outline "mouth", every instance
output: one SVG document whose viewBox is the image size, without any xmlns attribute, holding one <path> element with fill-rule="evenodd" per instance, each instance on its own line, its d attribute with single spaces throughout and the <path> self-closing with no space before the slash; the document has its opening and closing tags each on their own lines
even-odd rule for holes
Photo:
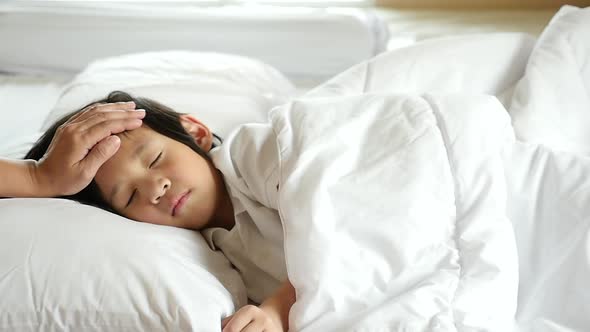
<svg viewBox="0 0 590 332">
<path fill-rule="evenodd" d="M 172 216 L 175 216 L 181 212 L 183 207 L 190 197 L 191 192 L 192 191 L 188 190 L 175 198 L 172 203 L 172 213 L 171 211 Z"/>
</svg>

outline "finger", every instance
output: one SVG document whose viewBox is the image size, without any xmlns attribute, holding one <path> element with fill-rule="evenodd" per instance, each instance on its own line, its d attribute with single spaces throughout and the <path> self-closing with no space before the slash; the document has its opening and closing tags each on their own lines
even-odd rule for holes
<svg viewBox="0 0 590 332">
<path fill-rule="evenodd" d="M 79 127 L 77 129 L 83 132 L 91 128 L 104 122 L 128 119 L 140 119 L 144 118 L 146 114 L 144 109 L 140 110 L 137 110 L 133 112 L 124 111 L 120 110 L 107 112 L 102 112 L 96 113 L 89 117 L 74 124 Z"/>
<path fill-rule="evenodd" d="M 101 103 L 93 103 L 89 105 L 88 105 L 84 108 L 73 115 L 66 121 L 66 124 L 71 123 L 73 123 L 80 119 L 80 117 L 87 113 L 91 110 L 95 108 L 96 106 L 100 104 Z"/>
<path fill-rule="evenodd" d="M 103 103 L 97 102 L 87 106 L 83 109 L 72 116 L 66 123 L 75 123 L 83 120 L 97 112 L 105 110 L 106 105 L 120 105 L 119 110 L 130 110 L 135 108 L 135 103 L 131 102 L 131 103 L 124 102 L 112 103 Z M 106 108 L 107 110 L 111 108 Z"/>
<path fill-rule="evenodd" d="M 96 106 L 96 111 L 109 111 L 122 109 L 125 110 L 130 110 L 135 109 L 135 103 L 131 101 L 132 102 L 123 102 L 109 103 L 101 104 Z"/>
<path fill-rule="evenodd" d="M 252 321 L 241 330 L 241 332 L 259 332 L 264 331 L 265 327 L 266 327 L 263 320 L 255 319 Z"/>
<path fill-rule="evenodd" d="M 73 123 L 81 121 L 89 117 L 98 112 L 106 112 L 116 110 L 130 111 L 135 109 L 135 102 L 118 102 L 116 103 L 95 103 L 88 106 L 70 118 L 67 122 L 69 123 Z"/>
<path fill-rule="evenodd" d="M 89 149 L 106 137 L 110 135 L 119 133 L 128 130 L 132 130 L 137 128 L 142 125 L 141 119 L 119 119 L 121 120 L 116 120 L 101 122 L 83 132 L 81 139 L 81 141 L 86 148 Z"/>
<path fill-rule="evenodd" d="M 253 316 L 243 312 L 238 311 L 225 326 L 222 331 L 223 332 L 227 332 L 240 331 L 246 326 L 253 320 Z"/>
<path fill-rule="evenodd" d="M 80 161 L 79 165 L 82 172 L 86 177 L 90 179 L 94 177 L 99 168 L 110 158 L 116 153 L 120 146 L 120 138 L 114 135 L 105 138 L 102 140 L 92 148 L 85 158 Z"/>
</svg>

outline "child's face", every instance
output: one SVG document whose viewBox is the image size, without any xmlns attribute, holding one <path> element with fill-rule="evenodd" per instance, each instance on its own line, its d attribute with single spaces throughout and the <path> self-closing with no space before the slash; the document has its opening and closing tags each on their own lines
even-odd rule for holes
<svg viewBox="0 0 590 332">
<path fill-rule="evenodd" d="M 221 176 L 213 165 L 186 145 L 158 133 L 145 125 L 137 129 L 120 134 L 121 144 L 118 152 L 98 170 L 95 180 L 102 194 L 115 210 L 126 217 L 143 222 L 200 230 L 212 219 L 219 201 L 226 193 Z M 208 144 L 205 151 L 211 148 Z"/>
</svg>

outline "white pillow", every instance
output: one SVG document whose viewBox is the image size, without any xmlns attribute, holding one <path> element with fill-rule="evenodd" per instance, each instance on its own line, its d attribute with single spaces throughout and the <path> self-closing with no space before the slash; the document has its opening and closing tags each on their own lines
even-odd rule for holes
<svg viewBox="0 0 590 332">
<path fill-rule="evenodd" d="M 521 140 L 544 145 L 557 150 L 586 155 L 590 155 L 590 67 L 588 63 L 590 56 L 590 41 L 588 33 L 590 29 L 590 8 L 581 9 L 565 5 L 553 18 L 540 37 L 529 59 L 525 75 L 515 89 L 510 110 L 516 135 Z"/>
<path fill-rule="evenodd" d="M 179 112 L 191 113 L 201 120 L 219 135 L 225 136 L 238 125 L 247 122 L 261 122 L 266 121 L 267 112 L 274 106 L 281 103 L 295 94 L 295 87 L 284 75 L 274 68 L 254 59 L 228 54 L 181 51 L 163 51 L 132 54 L 102 59 L 92 63 L 72 80 L 59 99 L 44 124 L 45 129 L 62 115 L 80 108 L 92 101 L 104 98 L 113 90 L 122 90 L 136 96 L 151 98 L 164 104 Z"/>
<path fill-rule="evenodd" d="M 59 331 L 63 330 L 82 331 L 210 331 L 219 330 L 222 319 L 247 302 L 245 288 L 239 275 L 221 253 L 209 250 L 199 232 L 179 228 L 134 222 L 99 209 L 60 199 L 0 199 L 0 295 L 0 331 Z"/>
<path fill-rule="evenodd" d="M 353 95 L 365 92 L 426 93 L 447 93 L 451 92 L 491 94 L 497 96 L 503 104 L 510 101 L 512 88 L 523 75 L 527 60 L 535 42 L 535 38 L 524 33 L 488 33 L 440 38 L 424 41 L 407 47 L 386 52 L 353 67 L 305 94 L 306 97 L 319 97 Z"/>
</svg>

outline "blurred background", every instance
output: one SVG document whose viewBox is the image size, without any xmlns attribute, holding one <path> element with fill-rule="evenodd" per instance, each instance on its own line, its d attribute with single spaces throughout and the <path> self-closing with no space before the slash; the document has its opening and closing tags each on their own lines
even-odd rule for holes
<svg viewBox="0 0 590 332">
<path fill-rule="evenodd" d="M 320 83 L 355 64 L 387 50 L 405 47 L 424 40 L 466 34 L 497 32 L 524 32 L 537 37 L 556 11 L 564 4 L 587 6 L 590 1 L 524 0 L 310 0 L 266 0 L 102 1 L 11 0 L 0 3 L 0 70 L 5 73 L 15 72 L 32 74 L 73 75 L 93 60 L 104 57 L 136 52 L 177 49 L 238 54 L 258 59 L 277 68 L 304 90 Z"/>
</svg>

